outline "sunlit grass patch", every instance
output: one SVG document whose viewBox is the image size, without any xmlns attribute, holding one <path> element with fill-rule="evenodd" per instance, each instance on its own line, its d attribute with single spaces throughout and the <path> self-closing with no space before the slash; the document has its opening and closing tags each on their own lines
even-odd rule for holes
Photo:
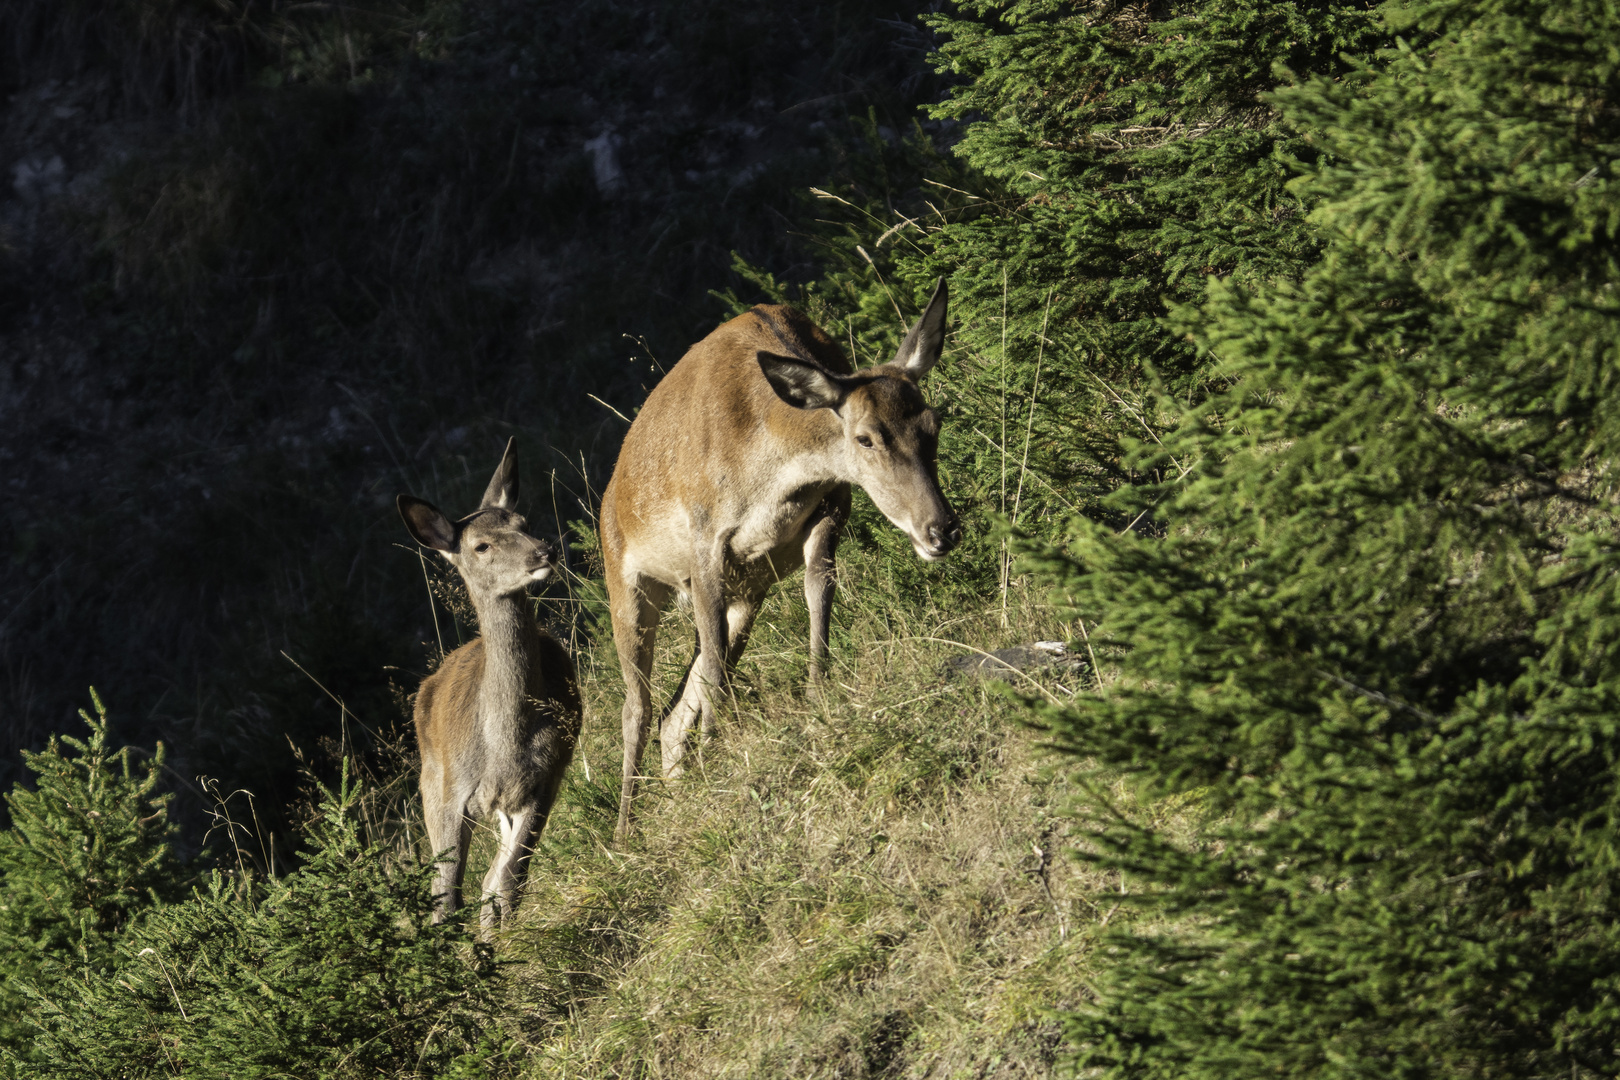
<svg viewBox="0 0 1620 1080">
<path fill-rule="evenodd" d="M 803 695 L 802 599 L 791 581 L 769 599 L 718 730 L 680 781 L 650 780 L 638 802 L 638 835 L 622 851 L 611 848 L 619 775 L 621 682 L 607 642 L 586 659 L 587 722 L 573 773 L 532 867 L 528 893 L 506 942 L 535 1076 L 907 1076 L 1002 1068 L 1012 1074 L 1049 1072 L 1058 1040 L 1048 1009 L 1078 1002 L 1101 908 L 1089 897 L 1109 887 L 1062 854 L 1067 780 L 1012 697 L 990 683 L 948 676 L 944 661 L 966 645 L 986 649 L 1057 633 L 1040 606 L 1015 593 L 1016 620 L 1003 630 L 998 599 L 980 611 L 947 613 L 866 588 L 857 554 L 848 560 L 838 609 L 833 689 L 815 701 Z M 666 614 L 656 671 L 666 697 L 691 657 L 690 628 L 678 610 Z M 1024 689 L 1061 695 L 1073 690 L 1037 673 Z M 654 746 L 643 767 L 657 770 Z"/>
</svg>

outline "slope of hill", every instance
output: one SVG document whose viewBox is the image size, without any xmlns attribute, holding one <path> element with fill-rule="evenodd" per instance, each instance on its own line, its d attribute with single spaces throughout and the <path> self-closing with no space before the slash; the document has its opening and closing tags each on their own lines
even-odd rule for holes
<svg viewBox="0 0 1620 1080">
<path fill-rule="evenodd" d="M 1027 593 L 1014 593 L 1010 628 L 1001 627 L 999 605 L 969 612 L 910 605 L 884 590 L 880 565 L 850 559 L 835 639 L 835 688 L 820 702 L 807 701 L 800 690 L 806 626 L 796 589 L 784 588 L 771 601 L 748 653 L 724 729 L 680 781 L 650 783 L 639 804 L 638 837 L 626 850 L 610 849 L 619 778 L 617 663 L 610 650 L 592 652 L 585 666 L 591 718 L 565 801 L 536 860 L 518 928 L 509 934 L 518 1041 L 532 1057 L 526 1076 L 916 1077 L 1050 1075 L 1061 1051 L 1055 1010 L 1078 1005 L 1085 995 L 1083 975 L 1113 906 L 1098 903 L 1117 884 L 1088 873 L 1068 856 L 1069 766 L 1050 755 L 1005 686 L 953 673 L 948 658 L 1060 632 Z M 1062 699 L 1085 686 L 1083 671 L 1011 675 L 1019 692 Z M 657 672 L 667 693 L 689 657 L 690 630 L 671 619 Z"/>
</svg>

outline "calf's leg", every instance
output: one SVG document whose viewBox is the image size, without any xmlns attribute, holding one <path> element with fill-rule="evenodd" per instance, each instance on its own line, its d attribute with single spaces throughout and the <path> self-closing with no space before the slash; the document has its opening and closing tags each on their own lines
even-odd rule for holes
<svg viewBox="0 0 1620 1080">
<path fill-rule="evenodd" d="M 434 923 L 441 922 L 460 906 L 462 880 L 471 836 L 471 822 L 465 815 L 465 801 L 443 799 L 425 807 L 425 822 L 431 848 L 436 859 L 433 889 L 435 904 Z M 424 793 L 429 783 L 423 782 Z"/>
<path fill-rule="evenodd" d="M 498 847 L 482 885 L 482 905 L 480 915 L 482 935 L 487 941 L 497 922 L 504 924 L 515 909 L 519 890 L 525 876 L 532 844 L 538 833 L 534 826 L 539 816 L 533 806 L 512 812 L 496 811 L 492 816 L 498 828 Z"/>
</svg>

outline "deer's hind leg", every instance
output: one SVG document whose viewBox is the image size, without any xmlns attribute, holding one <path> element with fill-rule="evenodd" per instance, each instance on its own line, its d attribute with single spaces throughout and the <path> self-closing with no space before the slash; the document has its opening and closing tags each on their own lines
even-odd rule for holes
<svg viewBox="0 0 1620 1080">
<path fill-rule="evenodd" d="M 735 668 L 747 644 L 752 627 L 773 579 L 766 579 L 755 586 L 751 586 L 744 596 L 732 600 L 727 607 L 727 631 L 728 643 L 726 661 L 726 669 L 728 677 Z"/>
<path fill-rule="evenodd" d="M 670 588 L 662 583 L 640 575 L 624 575 L 630 579 L 609 577 L 612 622 L 625 688 L 622 722 L 624 745 L 623 770 L 619 816 L 615 834 L 616 841 L 622 841 L 628 835 L 636 783 L 653 716 L 651 685 L 654 646 L 663 603 L 668 599 Z"/>
<path fill-rule="evenodd" d="M 711 737 L 715 732 L 714 714 L 711 697 L 706 703 L 705 690 L 712 694 L 715 686 L 697 681 L 698 672 L 704 669 L 701 630 L 693 660 L 673 700 L 665 722 L 662 736 L 666 775 L 678 776 L 681 770 L 680 763 L 693 719 L 700 717 L 700 733 L 705 738 Z M 774 572 L 731 583 L 731 592 L 724 604 L 723 637 L 726 643 L 720 686 L 729 688 L 732 674 L 747 644 L 751 630 L 769 588 L 777 579 Z"/>
<path fill-rule="evenodd" d="M 706 735 L 713 734 L 717 692 L 725 686 L 727 646 L 727 563 L 724 537 L 711 536 L 703 527 L 703 518 L 695 522 L 690 598 L 698 639 L 698 651 L 688 675 L 682 696 L 664 720 L 661 739 L 664 775 L 672 778 L 681 775 L 688 734 L 694 720 L 701 718 L 701 730 Z"/>
</svg>

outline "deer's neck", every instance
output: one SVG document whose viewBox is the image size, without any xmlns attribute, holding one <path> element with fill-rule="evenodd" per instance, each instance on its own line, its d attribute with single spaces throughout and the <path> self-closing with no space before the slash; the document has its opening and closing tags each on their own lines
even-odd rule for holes
<svg viewBox="0 0 1620 1080">
<path fill-rule="evenodd" d="M 479 691 L 478 712 L 486 737 L 502 741 L 503 736 L 517 731 L 522 719 L 528 691 L 528 677 L 539 647 L 539 632 L 529 612 L 526 598 L 522 593 L 475 600 L 484 650 L 484 671 Z"/>
</svg>

